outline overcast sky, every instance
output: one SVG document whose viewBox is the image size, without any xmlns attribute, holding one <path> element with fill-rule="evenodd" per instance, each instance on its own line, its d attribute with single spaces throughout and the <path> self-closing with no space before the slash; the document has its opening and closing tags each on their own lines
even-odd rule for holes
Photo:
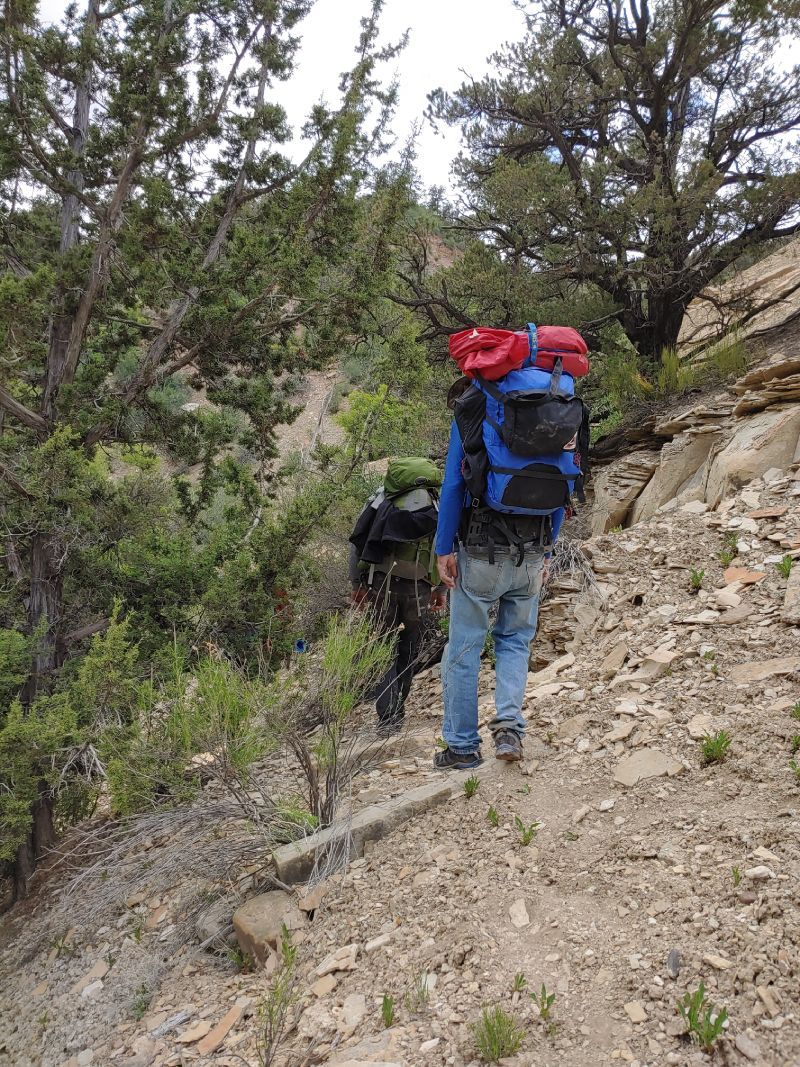
<svg viewBox="0 0 800 1067">
<path fill-rule="evenodd" d="M 403 143 L 416 122 L 421 121 L 427 102 L 427 93 L 438 86 L 453 89 L 464 80 L 464 73 L 480 75 L 488 69 L 487 59 L 502 43 L 522 36 L 523 17 L 510 0 L 451 0 L 386 0 L 382 21 L 384 41 L 395 41 L 406 29 L 410 30 L 409 43 L 390 72 L 398 74 L 400 97 L 394 132 Z M 340 72 L 351 66 L 353 46 L 359 31 L 359 20 L 369 8 L 369 0 L 320 0 L 302 25 L 303 41 L 298 77 L 291 82 L 295 96 L 290 114 L 295 123 L 322 92 L 333 92 Z M 450 165 L 459 148 L 458 132 L 448 129 L 436 134 L 426 122 L 419 136 L 417 166 L 425 185 L 448 185 Z"/>
<path fill-rule="evenodd" d="M 478 76 L 487 70 L 487 58 L 500 45 L 521 35 L 524 19 L 509 0 L 424 0 L 386 0 L 382 22 L 384 42 L 396 41 L 406 29 L 410 30 L 409 44 L 386 76 L 398 75 L 400 98 L 394 129 L 399 141 L 404 144 L 415 123 L 420 121 L 425 110 L 427 93 L 437 87 L 456 88 L 463 79 L 463 72 Z M 369 11 L 370 0 L 319 0 L 299 29 L 303 41 L 298 73 L 285 87 L 292 95 L 283 101 L 296 129 L 312 105 L 323 95 L 334 101 L 339 74 L 352 66 L 359 30 L 359 19 Z M 458 133 L 449 129 L 438 135 L 425 123 L 418 140 L 418 169 L 425 185 L 448 185 L 450 164 L 459 149 Z M 40 10 L 43 20 L 57 20 L 68 5 L 62 0 L 41 0 Z"/>
</svg>

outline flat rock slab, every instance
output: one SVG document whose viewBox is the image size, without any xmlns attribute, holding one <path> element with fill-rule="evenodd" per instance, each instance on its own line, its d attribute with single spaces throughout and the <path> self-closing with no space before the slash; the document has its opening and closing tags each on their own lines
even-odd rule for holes
<svg viewBox="0 0 800 1067">
<path fill-rule="evenodd" d="M 388 801 L 368 806 L 353 816 L 350 826 L 351 842 L 351 856 L 363 857 L 365 843 L 379 840 L 413 817 L 447 802 L 453 794 L 453 782 L 444 775 L 441 780 L 416 788 Z M 277 876 L 287 885 L 306 880 L 313 870 L 316 862 L 323 859 L 328 852 L 342 847 L 341 830 L 329 828 L 281 847 L 273 853 Z"/>
<path fill-rule="evenodd" d="M 509 910 L 509 916 L 512 923 L 517 929 L 521 929 L 531 924 L 527 909 L 526 904 L 523 898 L 519 898 L 511 906 Z"/>
<path fill-rule="evenodd" d="M 769 508 L 759 509 L 749 512 L 747 517 L 753 520 L 771 518 L 779 518 L 786 514 L 789 509 L 785 506 Z"/>
<path fill-rule="evenodd" d="M 753 614 L 755 609 L 751 606 L 746 604 L 741 605 L 726 611 L 721 614 L 718 621 L 722 625 L 736 625 L 744 621 Z"/>
<path fill-rule="evenodd" d="M 700 713 L 694 716 L 687 724 L 687 730 L 691 739 L 696 740 L 701 740 L 706 736 L 711 733 L 713 722 L 712 715 Z"/>
<path fill-rule="evenodd" d="M 800 656 L 792 656 L 772 659 L 763 661 L 755 661 L 739 664 L 730 669 L 730 679 L 738 684 L 744 684 L 762 681 L 777 676 L 788 675 L 800 670 Z"/>
<path fill-rule="evenodd" d="M 244 998 L 233 1006 L 213 1029 L 200 1041 L 196 1047 L 201 1056 L 206 1056 L 215 1051 L 221 1046 L 231 1029 L 239 1022 L 248 1006 L 248 998 Z"/>
<path fill-rule="evenodd" d="M 625 758 L 617 765 L 614 775 L 614 780 L 624 786 L 631 787 L 643 780 L 665 776 L 676 776 L 684 771 L 683 764 L 672 757 L 654 749 L 642 749 Z"/>
<path fill-rule="evenodd" d="M 762 581 L 766 578 L 766 573 L 739 567 L 730 567 L 724 571 L 724 580 L 726 584 L 732 584 L 736 582 L 746 585 L 756 584 Z"/>
</svg>

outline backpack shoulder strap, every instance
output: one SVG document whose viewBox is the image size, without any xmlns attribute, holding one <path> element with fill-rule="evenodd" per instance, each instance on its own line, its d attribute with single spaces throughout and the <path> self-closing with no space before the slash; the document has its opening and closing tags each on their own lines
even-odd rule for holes
<svg viewBox="0 0 800 1067">
<path fill-rule="evenodd" d="M 506 399 L 506 395 L 491 382 L 487 380 L 481 375 L 476 372 L 475 378 L 483 391 L 499 403 L 504 403 Z"/>
</svg>

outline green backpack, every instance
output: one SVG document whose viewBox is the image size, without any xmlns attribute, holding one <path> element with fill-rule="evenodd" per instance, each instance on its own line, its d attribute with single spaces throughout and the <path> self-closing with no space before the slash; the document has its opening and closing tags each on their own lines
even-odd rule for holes
<svg viewBox="0 0 800 1067">
<path fill-rule="evenodd" d="M 419 456 L 390 460 L 382 489 L 371 499 L 361 515 L 350 539 L 357 549 L 362 569 L 369 571 L 369 584 L 373 583 L 375 573 L 417 581 L 425 580 L 438 585 L 433 541 L 438 513 L 438 491 L 442 482 L 442 475 L 431 460 Z"/>
</svg>

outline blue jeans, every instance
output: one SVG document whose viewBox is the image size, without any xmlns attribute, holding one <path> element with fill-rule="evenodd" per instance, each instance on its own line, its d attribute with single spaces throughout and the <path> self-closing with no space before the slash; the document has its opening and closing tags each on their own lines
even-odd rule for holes
<svg viewBox="0 0 800 1067">
<path fill-rule="evenodd" d="M 450 596 L 449 638 L 442 661 L 444 712 L 443 739 L 451 750 L 461 754 L 474 752 L 480 743 L 478 728 L 478 680 L 481 656 L 489 626 L 489 611 L 499 601 L 497 620 L 492 630 L 496 661 L 495 703 L 496 713 L 489 730 L 511 729 L 522 737 L 526 725 L 521 713 L 529 665 L 530 645 L 536 631 L 545 552 L 530 553 L 521 565 L 517 565 L 517 556 L 495 555 L 495 562 L 469 556 L 463 548 L 458 552 L 458 578 Z"/>
</svg>

